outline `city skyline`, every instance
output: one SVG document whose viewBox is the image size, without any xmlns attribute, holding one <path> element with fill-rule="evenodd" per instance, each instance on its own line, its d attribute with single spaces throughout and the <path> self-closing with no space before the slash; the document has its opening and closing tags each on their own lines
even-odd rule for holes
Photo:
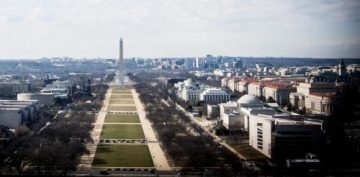
<svg viewBox="0 0 360 177">
<path fill-rule="evenodd" d="M 0 2 L 0 50 L 0 59 L 25 58 L 60 57 L 67 56 L 77 58 L 116 58 L 117 54 L 116 40 L 121 35 L 127 42 L 126 49 L 127 53 L 126 58 L 131 57 L 199 57 L 208 54 L 230 56 L 277 57 L 343 58 L 360 58 L 360 39 L 359 34 L 360 24 L 359 1 L 292 1 L 235 1 L 231 0 L 219 1 L 161 1 L 157 0 L 149 1 L 100 1 L 96 0 L 88 1 L 25 1 L 4 1 Z"/>
</svg>

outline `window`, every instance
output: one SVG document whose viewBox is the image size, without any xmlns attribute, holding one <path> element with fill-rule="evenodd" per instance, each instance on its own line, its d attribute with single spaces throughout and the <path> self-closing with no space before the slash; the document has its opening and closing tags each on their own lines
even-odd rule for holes
<svg viewBox="0 0 360 177">
<path fill-rule="evenodd" d="M 315 102 L 311 102 L 311 109 L 314 110 L 315 110 Z"/>
</svg>

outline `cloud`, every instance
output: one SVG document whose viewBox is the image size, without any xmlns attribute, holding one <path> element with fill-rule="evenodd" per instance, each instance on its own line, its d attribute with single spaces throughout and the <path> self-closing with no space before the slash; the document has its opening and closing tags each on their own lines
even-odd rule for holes
<svg viewBox="0 0 360 177">
<path fill-rule="evenodd" d="M 0 54 L 0 58 L 22 58 L 50 56 L 97 57 L 116 57 L 117 41 L 120 36 L 124 36 L 125 42 L 126 56 L 160 57 L 165 56 L 202 56 L 208 53 L 225 55 L 260 56 L 278 56 L 341 57 L 360 57 L 359 52 L 347 52 L 358 48 L 360 43 L 348 41 L 359 36 L 360 22 L 360 2 L 355 0 L 230 0 L 75 0 L 1 0 L 0 5 Z M 335 46 L 348 48 L 350 50 L 337 50 Z M 314 47 L 322 48 L 316 51 L 310 49 Z"/>
</svg>

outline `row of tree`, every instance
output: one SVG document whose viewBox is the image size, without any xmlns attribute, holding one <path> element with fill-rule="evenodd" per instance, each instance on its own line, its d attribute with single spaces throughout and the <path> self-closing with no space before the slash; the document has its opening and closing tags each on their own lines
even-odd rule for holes
<svg viewBox="0 0 360 177">
<path fill-rule="evenodd" d="M 145 73 L 137 73 L 136 75 L 130 74 L 129 76 L 131 80 L 135 82 L 134 87 L 140 95 L 140 99 L 145 105 L 145 109 L 147 114 L 147 118 L 151 121 L 160 141 L 168 156 L 172 161 L 173 165 L 178 166 L 197 168 L 203 170 L 207 167 L 222 169 L 218 171 L 224 176 L 227 175 L 232 176 L 243 170 L 241 163 L 238 157 L 214 141 L 211 136 L 207 135 L 202 128 L 192 123 L 189 117 L 188 117 L 181 111 L 176 108 L 175 104 L 167 101 L 170 95 L 167 86 L 158 81 L 158 74 Z"/>
<path fill-rule="evenodd" d="M 67 112 L 58 114 L 62 106 L 57 105 L 49 107 L 43 107 L 39 113 L 39 119 L 34 123 L 27 127 L 23 127 L 17 131 L 16 137 L 9 139 L 6 143 L 2 143 L 0 147 L 0 158 L 1 174 L 34 175 L 57 175 L 62 174 L 66 175 L 70 171 L 75 170 L 79 162 L 79 158 L 83 153 L 88 153 L 85 144 L 93 141 L 90 135 L 90 131 L 94 128 L 92 124 L 95 120 L 95 115 L 94 109 L 98 108 L 100 103 L 104 97 L 108 86 L 103 85 L 99 86 L 94 86 L 95 96 L 88 99 L 92 102 L 90 104 L 85 101 L 73 100 L 77 104 L 67 107 Z"/>
</svg>

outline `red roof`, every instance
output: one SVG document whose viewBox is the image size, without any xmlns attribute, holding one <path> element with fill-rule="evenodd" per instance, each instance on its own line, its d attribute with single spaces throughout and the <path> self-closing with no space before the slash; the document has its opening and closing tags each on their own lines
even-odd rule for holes
<svg viewBox="0 0 360 177">
<path fill-rule="evenodd" d="M 275 83 L 268 83 L 264 86 L 266 87 L 278 89 L 281 88 L 291 88 L 292 86 L 288 84 L 277 82 Z"/>
<path fill-rule="evenodd" d="M 334 92 L 330 92 L 322 93 L 318 92 L 316 93 L 310 93 L 310 95 L 318 96 L 323 97 L 334 97 L 335 95 L 335 93 Z"/>
</svg>

